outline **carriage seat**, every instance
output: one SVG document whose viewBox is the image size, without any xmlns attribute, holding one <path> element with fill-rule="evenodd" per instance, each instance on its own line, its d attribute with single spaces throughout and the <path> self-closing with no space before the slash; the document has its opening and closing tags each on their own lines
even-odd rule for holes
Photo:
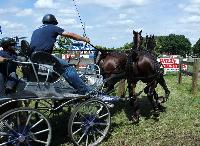
<svg viewBox="0 0 200 146">
<path fill-rule="evenodd" d="M 40 51 L 35 51 L 37 52 L 33 52 L 30 58 L 33 63 L 43 64 L 52 65 L 58 67 L 56 66 L 60 66 L 60 64 L 56 57 L 55 57 L 52 55 L 48 53 Z"/>
<path fill-rule="evenodd" d="M 33 52 L 31 55 L 30 59 L 33 63 L 37 63 L 35 64 L 34 65 L 35 69 L 37 73 L 39 80 L 39 82 L 45 82 L 47 78 L 49 79 L 46 81 L 51 83 L 56 81 L 59 77 L 59 75 L 53 71 L 56 71 L 60 66 L 60 64 L 58 60 L 52 55 L 48 53 L 39 51 L 37 52 Z M 29 66 L 28 79 L 28 80 L 33 82 L 37 81 L 32 66 Z"/>
</svg>

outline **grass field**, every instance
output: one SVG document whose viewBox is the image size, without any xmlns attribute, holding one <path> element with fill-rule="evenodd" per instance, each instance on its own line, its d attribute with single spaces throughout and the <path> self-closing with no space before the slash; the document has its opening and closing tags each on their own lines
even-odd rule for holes
<svg viewBox="0 0 200 146">
<path fill-rule="evenodd" d="M 143 93 L 140 97 L 141 111 L 141 116 L 139 124 L 134 124 L 129 120 L 130 112 L 129 113 L 130 108 L 128 103 L 124 101 L 116 105 L 114 109 L 112 109 L 112 122 L 111 128 L 109 134 L 106 139 L 102 142 L 101 146 L 157 146 L 155 145 L 164 146 L 175 146 L 179 145 L 192 146 L 200 146 L 200 82 L 199 80 L 198 92 L 195 96 L 190 93 L 191 87 L 191 77 L 183 76 L 183 82 L 181 85 L 177 84 L 177 75 L 166 75 L 165 78 L 171 92 L 169 100 L 162 105 L 166 108 L 165 112 L 161 113 L 159 120 L 156 120 L 151 117 L 151 106 L 145 95 Z M 66 133 L 59 131 L 55 131 L 56 138 L 53 139 L 53 146 L 73 146 L 68 140 Z M 137 90 L 138 92 L 144 87 L 144 83 L 138 83 Z M 161 96 L 163 92 L 159 85 L 157 90 Z M 58 127 L 63 128 L 63 123 Z"/>
<path fill-rule="evenodd" d="M 161 145 L 165 146 L 166 145 L 170 146 L 175 145 L 200 145 L 200 85 L 198 92 L 195 96 L 190 93 L 191 83 L 191 77 L 183 77 L 183 83 L 180 85 L 177 84 L 177 76 L 171 75 L 165 77 L 171 92 L 170 99 L 164 104 L 163 104 L 166 108 L 166 112 L 161 113 L 159 121 L 153 120 L 150 116 L 150 105 L 145 96 L 141 98 L 141 119 L 139 124 L 135 125 L 128 121 L 125 110 L 120 111 L 115 114 L 112 119 L 112 123 L 113 125 L 111 134 L 107 141 L 102 144 L 104 146 L 115 146 L 120 145 L 118 146 L 149 145 Z M 160 86 L 158 92 L 162 94 Z"/>
</svg>

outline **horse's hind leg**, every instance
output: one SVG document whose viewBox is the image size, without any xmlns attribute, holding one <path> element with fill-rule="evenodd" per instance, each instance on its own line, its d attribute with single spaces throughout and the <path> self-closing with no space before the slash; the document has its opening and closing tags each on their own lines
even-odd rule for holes
<svg viewBox="0 0 200 146">
<path fill-rule="evenodd" d="M 159 97 L 156 91 L 157 90 L 154 90 L 153 95 L 156 103 L 159 111 L 163 112 L 164 111 L 163 106 L 162 107 L 160 100 L 159 102 Z"/>
<path fill-rule="evenodd" d="M 107 94 L 111 93 L 114 89 L 115 84 L 120 81 L 120 80 L 124 78 L 124 74 L 123 73 L 121 74 L 113 74 L 107 79 L 106 86 L 107 87 L 106 92 Z"/>
<path fill-rule="evenodd" d="M 136 84 L 131 84 L 133 83 L 128 82 L 129 95 L 130 103 L 131 107 L 133 107 L 133 112 L 132 119 L 134 123 L 138 123 L 139 121 L 140 112 L 139 109 L 138 99 L 135 93 L 135 90 Z"/>
<path fill-rule="evenodd" d="M 155 89 L 157 85 L 157 82 L 154 82 L 148 89 L 150 90 L 148 91 L 147 96 L 153 107 L 154 113 L 152 114 L 156 117 L 160 116 L 159 115 L 159 108 L 157 100 L 156 102 L 156 97 L 158 97 L 156 92 Z"/>
<path fill-rule="evenodd" d="M 164 99 L 167 100 L 170 94 L 170 92 L 164 79 L 163 75 L 160 75 L 159 79 L 158 77 L 158 82 L 162 87 L 165 91 L 165 95 Z"/>
</svg>

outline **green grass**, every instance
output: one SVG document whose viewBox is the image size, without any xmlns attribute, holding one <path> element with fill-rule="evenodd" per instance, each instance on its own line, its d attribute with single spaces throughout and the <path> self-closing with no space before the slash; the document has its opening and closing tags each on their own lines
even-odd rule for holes
<svg viewBox="0 0 200 146">
<path fill-rule="evenodd" d="M 166 107 L 166 111 L 160 114 L 159 120 L 156 120 L 151 117 L 151 106 L 144 93 L 140 96 L 141 110 L 141 116 L 139 124 L 134 124 L 129 120 L 130 112 L 131 108 L 127 102 L 122 102 L 115 106 L 112 112 L 112 123 L 110 131 L 106 139 L 102 142 L 101 146 L 158 146 L 177 146 L 181 145 L 190 146 L 200 146 L 200 82 L 199 80 L 198 91 L 196 95 L 191 94 L 191 77 L 183 76 L 182 84 L 179 85 L 178 83 L 177 75 L 170 75 L 164 76 L 171 92 L 169 99 L 163 106 Z M 54 139 L 54 143 L 53 146 L 72 146 L 72 145 L 67 138 L 67 133 L 63 134 L 59 131 L 55 131 L 54 135 L 59 138 Z M 138 83 L 136 91 L 137 89 L 138 93 L 145 85 L 142 83 Z M 163 95 L 163 91 L 159 85 L 157 89 L 159 95 Z M 62 127 L 68 123 L 62 122 L 63 125 L 58 125 Z"/>
<path fill-rule="evenodd" d="M 165 77 L 168 85 L 171 92 L 169 99 L 163 106 L 166 107 L 166 112 L 161 113 L 159 121 L 155 121 L 153 118 L 149 117 L 151 108 L 149 103 L 142 93 L 141 102 L 141 116 L 139 124 L 134 124 L 127 119 L 126 113 L 124 109 L 116 113 L 112 118 L 112 130 L 109 137 L 106 141 L 102 143 L 102 146 L 131 146 L 136 145 L 140 146 L 159 145 L 163 146 L 182 145 L 200 145 L 200 88 L 198 88 L 198 92 L 195 96 L 190 93 L 191 87 L 191 77 L 183 76 L 183 83 L 180 85 L 178 85 L 177 80 L 177 76 L 173 75 Z M 140 83 L 138 85 L 137 91 L 139 91 L 143 88 L 144 84 Z M 163 92 L 159 85 L 157 90 L 161 95 Z M 126 105 L 123 106 L 126 107 Z"/>
</svg>

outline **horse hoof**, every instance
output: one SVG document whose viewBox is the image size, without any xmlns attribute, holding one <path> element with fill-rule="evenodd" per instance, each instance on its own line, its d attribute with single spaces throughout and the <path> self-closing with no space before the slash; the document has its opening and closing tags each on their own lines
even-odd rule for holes
<svg viewBox="0 0 200 146">
<path fill-rule="evenodd" d="M 165 99 L 167 100 L 170 94 L 170 91 L 167 91 L 165 94 Z"/>
<path fill-rule="evenodd" d="M 165 102 L 165 101 L 163 96 L 159 96 L 161 97 L 158 97 L 157 102 L 160 104 Z"/>
<path fill-rule="evenodd" d="M 158 107 L 158 111 L 161 112 L 165 112 L 165 108 L 161 105 L 159 103 Z"/>
<path fill-rule="evenodd" d="M 159 121 L 159 117 L 153 117 L 154 120 L 158 122 Z"/>
<path fill-rule="evenodd" d="M 157 118 L 158 117 L 160 116 L 160 112 L 158 111 L 154 111 L 153 116 Z"/>
<path fill-rule="evenodd" d="M 132 118 L 132 122 L 135 123 L 139 123 L 139 116 L 133 115 Z"/>
</svg>

